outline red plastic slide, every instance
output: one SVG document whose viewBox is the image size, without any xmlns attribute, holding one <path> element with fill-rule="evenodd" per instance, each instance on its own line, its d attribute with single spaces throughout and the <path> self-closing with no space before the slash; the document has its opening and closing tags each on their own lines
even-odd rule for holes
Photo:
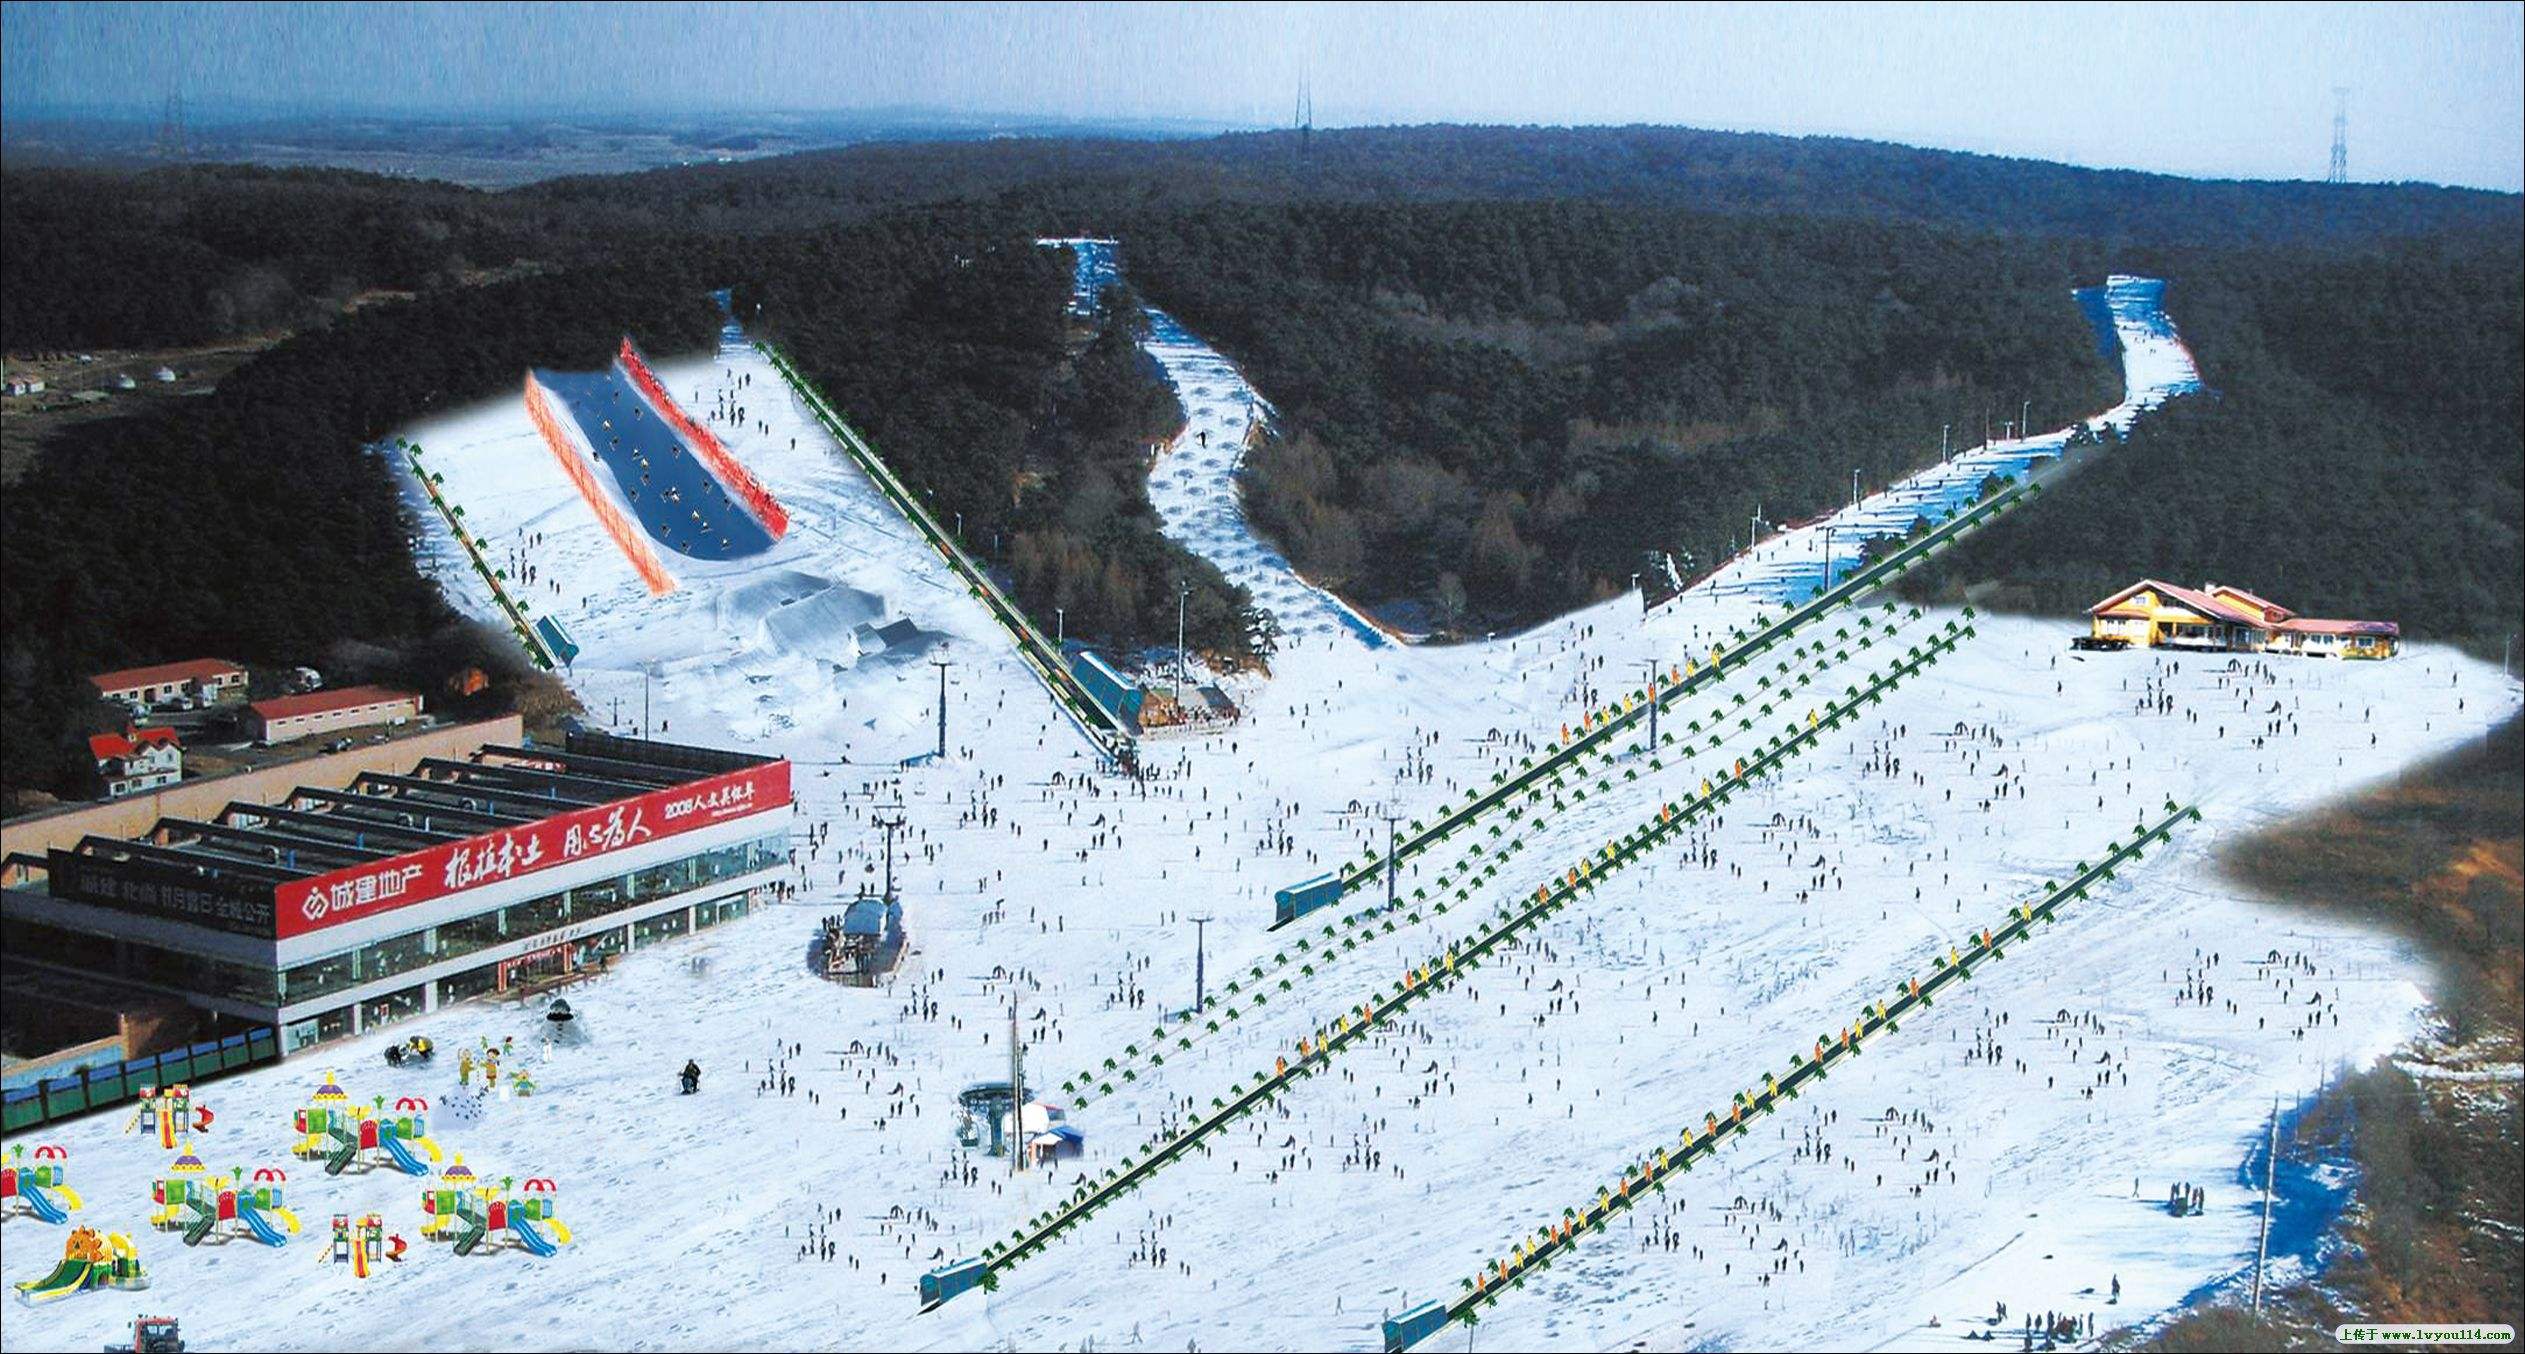
<svg viewBox="0 0 2525 1354">
<path fill-rule="evenodd" d="M 530 370 L 525 381 L 525 403 L 530 416 L 556 460 L 653 595 L 665 595 L 678 586 L 655 553 L 647 537 L 632 524 L 598 482 L 586 462 L 552 412 L 546 396 Z"/>
<path fill-rule="evenodd" d="M 674 403 L 628 337 L 623 338 L 617 362 L 654 409 L 676 429 L 712 474 L 747 506 L 770 538 L 776 542 L 784 536 L 789 522 L 783 507 L 725 448 L 707 428 L 693 420 Z"/>
</svg>

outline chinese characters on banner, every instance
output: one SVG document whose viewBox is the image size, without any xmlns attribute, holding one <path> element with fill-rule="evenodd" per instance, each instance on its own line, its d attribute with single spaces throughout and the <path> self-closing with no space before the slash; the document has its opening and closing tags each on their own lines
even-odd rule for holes
<svg viewBox="0 0 2525 1354">
<path fill-rule="evenodd" d="M 587 807 L 542 820 L 278 886 L 277 933 L 286 938 L 479 887 L 786 805 L 790 798 L 790 763 L 779 761 L 726 773 L 610 804 Z"/>
</svg>

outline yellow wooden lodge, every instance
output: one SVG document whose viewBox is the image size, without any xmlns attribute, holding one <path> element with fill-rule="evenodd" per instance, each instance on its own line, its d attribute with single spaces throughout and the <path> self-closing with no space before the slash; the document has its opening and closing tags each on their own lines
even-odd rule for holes
<svg viewBox="0 0 2525 1354">
<path fill-rule="evenodd" d="M 2082 648 L 2156 647 L 2198 651 L 2268 653 L 2341 658 L 2388 658 L 2398 653 L 2400 632 L 2395 622 L 2306 618 L 2241 588 L 2211 583 L 2197 590 L 2146 578 L 2088 608 L 2092 628 Z"/>
</svg>

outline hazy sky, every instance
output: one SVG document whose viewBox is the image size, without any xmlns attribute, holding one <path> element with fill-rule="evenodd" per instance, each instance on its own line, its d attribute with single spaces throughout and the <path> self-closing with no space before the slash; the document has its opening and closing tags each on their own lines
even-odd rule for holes
<svg viewBox="0 0 2525 1354">
<path fill-rule="evenodd" d="M 0 5 L 0 103 L 10 111 L 72 103 L 154 107 L 172 89 L 199 105 L 249 100 L 420 112 L 814 110 L 915 106 L 959 112 L 1286 125 L 1300 80 L 1311 82 L 1318 126 L 1434 120 L 1564 124 L 1643 122 L 1839 135 L 2196 175 L 2321 178 L 2327 166 L 2335 86 L 2350 86 L 2349 161 L 2355 179 L 2417 179 L 2517 191 L 2525 182 L 2525 5 L 2168 5 L 916 4 L 9 4 Z"/>
</svg>

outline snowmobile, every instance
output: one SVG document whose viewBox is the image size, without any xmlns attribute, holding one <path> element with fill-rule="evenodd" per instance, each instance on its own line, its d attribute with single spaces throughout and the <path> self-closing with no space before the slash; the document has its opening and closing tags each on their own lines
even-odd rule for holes
<svg viewBox="0 0 2525 1354">
<path fill-rule="evenodd" d="M 416 1036 L 411 1039 L 389 1046 L 384 1052 L 384 1058 L 389 1066 L 426 1065 L 434 1058 L 434 1044 L 426 1036 Z"/>
</svg>

